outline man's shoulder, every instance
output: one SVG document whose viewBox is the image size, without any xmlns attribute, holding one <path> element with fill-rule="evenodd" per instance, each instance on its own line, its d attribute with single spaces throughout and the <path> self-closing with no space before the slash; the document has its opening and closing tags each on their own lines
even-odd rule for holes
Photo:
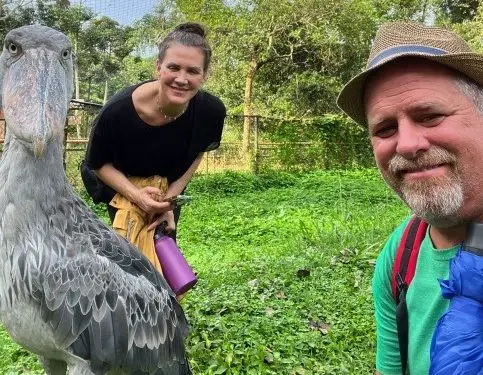
<svg viewBox="0 0 483 375">
<path fill-rule="evenodd" d="M 377 258 L 375 274 L 386 275 L 384 278 L 392 273 L 393 265 L 397 250 L 401 241 L 404 231 L 410 220 L 412 216 L 409 216 L 398 226 L 395 228 L 388 238 L 382 250 Z"/>
<path fill-rule="evenodd" d="M 391 256 L 394 257 L 398 248 L 404 232 L 412 216 L 408 216 L 395 228 L 388 238 L 385 247 L 384 245 L 383 251 L 389 252 L 393 255 Z"/>
</svg>

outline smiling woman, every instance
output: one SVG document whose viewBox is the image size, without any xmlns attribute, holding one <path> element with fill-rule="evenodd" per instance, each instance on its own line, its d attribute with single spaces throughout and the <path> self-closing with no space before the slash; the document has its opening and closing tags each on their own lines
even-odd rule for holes
<svg viewBox="0 0 483 375">
<path fill-rule="evenodd" d="M 104 193 L 94 196 L 95 200 L 109 203 L 109 213 L 115 229 L 129 240 L 137 245 L 160 270 L 159 264 L 154 252 L 153 236 L 155 228 L 165 221 L 174 238 L 176 223 L 179 217 L 179 209 L 164 199 L 181 194 L 192 177 L 200 162 L 204 152 L 216 149 L 219 145 L 226 111 L 222 102 L 216 97 L 200 89 L 206 78 L 211 58 L 211 51 L 202 26 L 195 23 L 185 23 L 178 26 L 159 43 L 156 70 L 157 79 L 131 86 L 116 94 L 105 106 L 95 121 L 83 169 L 84 182 L 88 181 L 87 176 L 92 169 L 102 183 Z"/>
</svg>

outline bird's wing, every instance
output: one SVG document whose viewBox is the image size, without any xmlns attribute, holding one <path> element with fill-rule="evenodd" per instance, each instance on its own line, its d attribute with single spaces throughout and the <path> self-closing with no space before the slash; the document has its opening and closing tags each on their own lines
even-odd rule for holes
<svg viewBox="0 0 483 375">
<path fill-rule="evenodd" d="M 83 236 L 87 233 L 92 244 L 93 249 L 98 254 L 117 264 L 126 272 L 135 276 L 142 275 L 146 277 L 159 290 L 167 290 L 175 299 L 175 295 L 160 273 L 154 267 L 150 261 L 132 244 L 98 219 L 86 204 L 79 197 L 71 201 L 74 206 L 72 210 L 72 215 L 79 224 L 73 230 Z"/>
<path fill-rule="evenodd" d="M 20 274 L 30 293 L 41 305 L 43 318 L 51 324 L 57 343 L 62 347 L 70 347 L 77 356 L 90 359 L 95 366 L 119 366 L 152 370 L 158 368 L 163 369 L 163 374 L 182 374 L 189 373 L 183 342 L 188 332 L 188 324 L 182 309 L 163 277 L 154 269 L 149 260 L 127 241 L 118 235 L 94 215 L 80 198 L 73 196 L 69 198 L 59 198 L 55 209 L 46 209 L 48 220 L 42 236 L 43 249 L 33 256 L 33 251 L 22 252 L 18 259 Z"/>
<path fill-rule="evenodd" d="M 155 288 L 161 291 L 167 290 L 170 295 L 175 299 L 175 295 L 161 274 L 157 271 L 149 260 L 134 246 L 101 221 L 77 195 L 73 194 L 59 202 L 55 209 L 47 213 L 51 222 L 51 227 L 60 229 L 59 236 L 67 237 L 76 249 L 75 251 L 91 252 L 107 259 L 116 264 L 124 271 L 134 276 L 142 275 L 153 284 Z M 69 256 L 69 244 L 67 244 L 65 256 Z"/>
<path fill-rule="evenodd" d="M 51 265 L 42 278 L 42 295 L 40 299 L 43 317 L 52 327 L 56 343 L 62 347 L 70 347 L 76 355 L 90 360 L 94 367 L 123 367 L 131 369 L 141 369 L 149 372 L 159 368 L 166 374 L 188 373 L 181 370 L 189 369 L 184 352 L 182 321 L 177 318 L 183 313 L 176 301 L 172 299 L 166 290 L 160 291 L 142 275 L 134 276 L 123 271 L 118 265 L 99 255 L 79 252 L 75 257 L 60 259 Z"/>
</svg>

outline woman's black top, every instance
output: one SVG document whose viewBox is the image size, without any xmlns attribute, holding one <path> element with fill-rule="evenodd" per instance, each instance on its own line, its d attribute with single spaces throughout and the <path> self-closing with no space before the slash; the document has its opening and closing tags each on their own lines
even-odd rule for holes
<svg viewBox="0 0 483 375">
<path fill-rule="evenodd" d="M 111 98 L 94 121 L 86 156 L 87 165 L 93 169 L 98 169 L 106 163 L 110 163 L 127 176 L 138 176 L 145 177 L 156 175 L 167 177 L 169 182 L 179 179 L 189 168 L 200 152 L 213 150 L 219 147 L 220 143 L 226 110 L 224 105 L 220 99 L 204 91 L 200 91 L 191 99 L 185 112 L 177 120 L 161 126 L 152 126 L 144 122 L 136 112 L 132 99 L 132 92 L 145 82 L 123 90 Z"/>
</svg>

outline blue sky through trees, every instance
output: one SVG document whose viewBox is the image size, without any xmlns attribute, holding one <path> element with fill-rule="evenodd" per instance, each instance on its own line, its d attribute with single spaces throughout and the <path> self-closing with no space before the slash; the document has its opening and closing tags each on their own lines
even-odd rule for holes
<svg viewBox="0 0 483 375">
<path fill-rule="evenodd" d="M 89 8 L 98 14 L 107 16 L 117 21 L 122 25 L 130 25 L 135 21 L 141 19 L 146 14 L 152 12 L 155 7 L 159 2 L 159 0 L 71 0 L 71 4 L 81 4 Z"/>
</svg>

